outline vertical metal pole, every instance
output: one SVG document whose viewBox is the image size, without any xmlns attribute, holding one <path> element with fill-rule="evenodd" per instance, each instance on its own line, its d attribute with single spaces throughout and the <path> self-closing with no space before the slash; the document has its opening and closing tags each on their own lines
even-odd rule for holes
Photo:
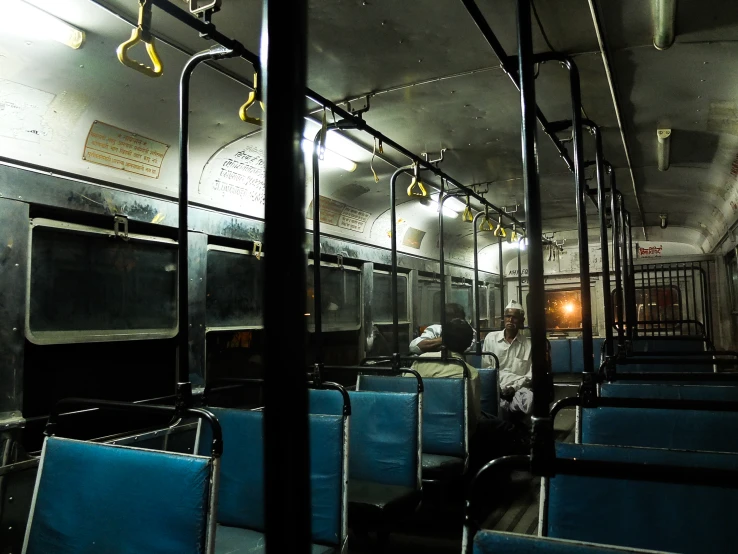
<svg viewBox="0 0 738 554">
<path fill-rule="evenodd" d="M 684 278 L 684 295 L 686 307 L 687 315 L 687 335 L 692 335 L 692 316 L 691 311 L 689 308 L 689 283 L 687 275 L 687 264 L 682 264 L 682 275 Z"/>
<path fill-rule="evenodd" d="M 541 207 L 536 141 L 536 117 L 534 59 L 532 42 L 531 9 L 529 0 L 517 0 L 518 54 L 518 71 L 521 96 L 522 122 L 521 126 L 523 175 L 525 197 L 526 233 L 529 240 L 528 251 L 529 310 L 526 315 L 529 323 L 531 345 L 533 404 L 533 441 L 531 463 L 534 470 L 540 473 L 551 470 L 548 461 L 556 455 L 553 451 L 553 436 L 549 410 L 550 392 L 546 360 L 546 330 L 544 304 L 544 279 Z"/>
<path fill-rule="evenodd" d="M 630 300 L 629 304 L 633 321 L 631 333 L 631 339 L 637 335 L 638 322 L 637 321 L 636 301 L 635 280 L 635 273 L 632 243 L 632 229 L 630 212 L 626 210 L 625 214 L 627 225 L 627 240 L 626 244 L 628 253 L 627 257 L 629 266 L 630 290 Z"/>
<path fill-rule="evenodd" d="M 605 170 L 603 156 L 603 150 L 601 129 L 589 121 L 589 125 L 595 137 L 597 190 L 598 199 L 601 255 L 602 261 L 602 279 L 605 299 L 604 308 L 606 357 L 614 356 L 613 333 L 612 329 L 613 321 L 612 306 L 610 294 L 610 277 L 608 243 L 606 220 L 605 175 Z"/>
<path fill-rule="evenodd" d="M 646 329 L 650 331 L 650 335 L 653 336 L 653 296 L 651 288 L 651 264 L 647 264 L 643 267 L 645 267 L 647 284 L 648 290 L 648 317 L 649 323 Z M 643 311 L 644 315 L 646 312 L 644 309 Z"/>
<path fill-rule="evenodd" d="M 504 297 L 504 276 L 503 259 L 502 238 L 498 236 L 498 258 L 499 262 L 500 282 L 499 284 L 500 288 L 500 328 L 504 330 L 504 316 L 506 301 Z"/>
<path fill-rule="evenodd" d="M 616 316 L 618 323 L 618 344 L 619 352 L 623 353 L 624 345 L 624 332 L 622 286 L 621 264 L 619 242 L 619 225 L 618 194 L 616 184 L 615 169 L 608 163 L 608 171 L 610 175 L 610 196 L 613 251 L 615 279 Z"/>
<path fill-rule="evenodd" d="M 622 296 L 626 327 L 626 337 L 629 341 L 631 337 L 631 323 L 630 319 L 631 313 L 628 306 L 629 296 L 629 284 L 630 284 L 627 259 L 627 241 L 625 228 L 624 203 L 624 199 L 621 193 L 619 200 L 620 200 L 620 241 L 622 272 L 622 278 L 623 292 Z"/>
<path fill-rule="evenodd" d="M 580 80 L 577 65 L 569 59 L 566 64 L 569 72 L 572 101 L 572 121 L 574 152 L 574 172 L 575 176 L 577 223 L 579 238 L 578 244 L 580 268 L 579 272 L 581 297 L 583 364 L 584 371 L 589 373 L 593 372 L 593 349 L 591 305 L 591 290 L 589 264 L 588 231 L 586 207 L 587 189 L 584 168 Z"/>
<path fill-rule="evenodd" d="M 676 325 L 674 322 L 675 318 L 674 297 L 674 292 L 672 276 L 672 266 L 670 263 L 668 267 L 669 285 L 669 294 L 671 302 L 671 306 L 670 313 L 671 311 L 672 329 L 672 336 L 676 336 Z"/>
<path fill-rule="evenodd" d="M 313 194 L 312 210 L 313 230 L 313 292 L 314 350 L 314 362 L 318 368 L 323 364 L 322 309 L 321 262 L 320 232 L 321 234 L 320 217 L 320 149 L 322 129 L 315 136 L 312 154 Z"/>
<path fill-rule="evenodd" d="M 665 303 L 666 297 L 666 287 L 665 264 L 662 263 L 660 266 L 661 271 L 661 275 L 662 287 L 661 285 L 662 296 L 661 294 L 662 299 L 663 319 L 660 315 L 660 317 L 663 321 L 663 329 L 660 328 L 660 331 L 667 335 L 668 335 L 668 325 L 666 321 L 666 307 Z"/>
<path fill-rule="evenodd" d="M 691 267 L 692 294 L 692 298 L 694 303 L 693 310 L 694 308 L 695 330 L 696 333 L 700 330 L 697 324 L 698 318 L 696 298 L 695 275 L 695 268 L 693 263 Z"/>
<path fill-rule="evenodd" d="M 712 289 L 711 286 L 711 275 L 710 262 L 708 259 L 705 263 L 707 270 L 707 284 L 706 288 L 708 295 L 706 302 L 708 314 L 708 320 L 707 320 L 709 332 L 708 337 L 711 342 L 713 341 L 713 333 L 712 310 L 712 306 L 710 294 L 709 294 Z"/>
<path fill-rule="evenodd" d="M 400 174 L 412 169 L 413 165 L 408 165 L 397 169 L 390 178 L 390 194 L 391 242 L 391 288 L 393 312 L 393 355 L 399 356 L 400 349 L 399 344 L 399 309 L 397 301 L 398 287 L 397 280 L 397 268 L 398 264 L 397 257 L 397 232 L 396 225 L 397 221 L 396 212 L 396 181 Z"/>
<path fill-rule="evenodd" d="M 284 5 L 274 0 L 262 0 L 261 71 L 266 111 L 264 128 L 266 149 L 265 193 L 265 248 L 273 247 L 275 254 L 266 257 L 264 263 L 265 386 L 264 393 L 265 535 L 267 554 L 285 553 L 308 554 L 311 542 L 308 405 L 305 363 L 307 334 L 305 312 L 306 301 L 305 210 L 305 172 L 302 148 L 305 109 L 307 22 L 307 1 L 291 2 L 289 17 L 284 17 Z M 290 354 L 297 363 L 284 365 L 284 329 L 290 332 Z M 290 287 L 282 286 L 286 275 L 290 276 Z"/>
<path fill-rule="evenodd" d="M 439 234 L 439 266 L 440 288 L 440 296 L 441 308 L 440 317 L 442 333 L 441 336 L 441 353 L 443 360 L 447 360 L 447 352 L 443 330 L 446 324 L 446 290 L 445 263 L 444 240 L 444 224 L 443 207 L 444 203 L 447 199 L 452 197 L 463 196 L 463 194 L 447 194 L 439 197 L 439 210 L 438 214 Z"/>
<path fill-rule="evenodd" d="M 473 227 L 473 297 L 475 332 L 475 340 L 476 354 L 481 356 L 482 348 L 480 340 L 480 302 L 479 295 L 478 244 L 478 219 L 485 213 L 481 211 L 474 215 L 472 223 Z"/>
<path fill-rule="evenodd" d="M 188 172 L 189 150 L 189 105 L 191 76 L 198 65 L 205 61 L 232 56 L 232 51 L 222 46 L 216 46 L 210 49 L 197 53 L 187 60 L 181 74 L 179 86 L 179 192 L 178 215 L 178 296 L 177 379 L 179 383 L 189 383 L 189 296 L 188 255 L 189 251 L 188 236 Z"/>
<path fill-rule="evenodd" d="M 518 301 L 521 307 L 523 303 L 522 292 L 522 276 L 521 261 L 520 240 L 518 243 L 517 261 L 518 281 Z"/>
</svg>

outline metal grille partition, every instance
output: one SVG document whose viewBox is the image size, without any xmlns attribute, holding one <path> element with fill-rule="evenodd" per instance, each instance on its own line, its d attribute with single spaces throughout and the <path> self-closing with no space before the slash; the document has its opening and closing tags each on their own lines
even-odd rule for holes
<svg viewBox="0 0 738 554">
<path fill-rule="evenodd" d="M 675 262 L 638 265 L 634 267 L 633 282 L 635 306 L 637 316 L 636 337 L 661 337 L 700 336 L 712 343 L 713 332 L 711 294 L 710 286 L 711 280 L 711 261 L 695 261 L 693 262 Z M 618 299 L 613 290 L 612 299 L 616 314 Z"/>
</svg>

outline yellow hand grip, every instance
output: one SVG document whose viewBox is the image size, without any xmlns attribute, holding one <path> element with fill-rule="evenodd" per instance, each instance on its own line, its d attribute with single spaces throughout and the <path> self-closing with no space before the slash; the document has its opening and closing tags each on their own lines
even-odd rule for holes
<svg viewBox="0 0 738 554">
<path fill-rule="evenodd" d="M 504 238 L 506 238 L 507 235 L 505 230 L 502 226 L 500 221 L 494 231 L 494 236 Z"/>
<path fill-rule="evenodd" d="M 428 193 L 423 184 L 414 176 L 413 179 L 407 190 L 407 195 L 411 197 L 413 196 L 422 197 L 427 197 Z M 413 190 L 417 187 L 418 191 Z"/>
<path fill-rule="evenodd" d="M 263 111 L 265 106 L 261 100 L 261 92 L 258 85 L 258 73 L 254 73 L 254 90 L 250 92 L 246 102 L 239 108 L 239 116 L 242 121 L 256 125 L 261 126 L 263 121 L 259 118 L 250 117 L 247 112 L 251 106 L 255 104 L 258 99 Z"/>
<path fill-rule="evenodd" d="M 155 42 L 153 37 L 150 33 L 151 17 L 151 5 L 150 0 L 139 0 L 139 11 L 138 26 L 132 30 L 130 39 L 124 42 L 116 49 L 117 57 L 121 63 L 149 77 L 157 77 L 163 75 L 163 66 L 155 48 Z M 131 59 L 128 54 L 128 51 L 139 42 L 144 42 L 153 67 L 147 65 Z"/>
<path fill-rule="evenodd" d="M 467 202 L 462 217 L 462 221 L 467 222 L 473 222 L 473 215 L 471 210 L 469 197 L 467 197 Z"/>
<path fill-rule="evenodd" d="M 481 231 L 494 231 L 495 229 L 493 222 L 489 219 L 487 215 L 485 213 L 485 217 L 482 220 L 479 226 L 478 230 Z"/>
<path fill-rule="evenodd" d="M 517 235 L 515 225 L 514 223 L 510 238 L 510 242 L 513 243 L 517 241 Z"/>
</svg>

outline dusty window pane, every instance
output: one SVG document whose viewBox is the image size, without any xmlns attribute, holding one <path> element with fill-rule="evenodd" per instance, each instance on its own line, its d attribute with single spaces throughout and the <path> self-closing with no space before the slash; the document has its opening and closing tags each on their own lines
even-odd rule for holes
<svg viewBox="0 0 738 554">
<path fill-rule="evenodd" d="M 100 234 L 73 232 L 45 227 L 34 227 L 32 237 L 31 284 L 29 326 L 32 333 L 55 332 L 172 330 L 176 328 L 176 292 L 177 258 L 176 245 L 121 240 Z"/>
<path fill-rule="evenodd" d="M 391 275 L 383 273 L 374 273 L 374 285 L 372 306 L 374 322 L 391 322 L 393 318 L 392 310 L 393 306 L 391 300 Z M 407 286 L 407 276 L 398 274 L 397 278 L 398 284 L 398 310 L 400 322 L 408 321 Z"/>
<path fill-rule="evenodd" d="M 207 261 L 207 290 L 206 313 L 207 327 L 212 328 L 235 327 L 261 327 L 263 323 L 262 317 L 263 307 L 263 263 L 254 256 L 238 253 L 215 250 L 209 250 Z"/>
<path fill-rule="evenodd" d="M 322 317 L 322 327 L 323 331 L 358 329 L 361 325 L 361 311 L 360 276 L 359 272 L 335 267 L 321 266 Z M 314 303 L 314 266 L 309 266 L 307 270 L 307 301 L 308 327 L 310 331 L 314 331 L 314 319 L 313 315 Z"/>
</svg>

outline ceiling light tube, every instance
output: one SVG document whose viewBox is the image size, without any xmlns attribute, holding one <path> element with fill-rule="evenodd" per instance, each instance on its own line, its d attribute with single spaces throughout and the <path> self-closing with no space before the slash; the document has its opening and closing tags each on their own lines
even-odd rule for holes
<svg viewBox="0 0 738 554">
<path fill-rule="evenodd" d="M 421 201 L 420 204 L 430 211 L 437 215 L 439 210 L 439 205 L 437 201 L 433 200 L 429 200 L 426 202 Z M 452 219 L 458 217 L 458 213 L 452 208 L 448 206 L 444 202 L 443 211 L 444 216 Z"/>
<path fill-rule="evenodd" d="M 327 148 L 324 151 L 323 161 L 334 167 L 350 172 L 357 170 L 357 164 L 353 161 Z M 302 148 L 304 153 L 309 156 L 312 156 L 314 143 L 307 139 L 303 139 L 302 144 Z"/>
<path fill-rule="evenodd" d="M 85 32 L 72 26 L 58 18 L 22 0 L 7 0 L 3 7 L 4 13 L 0 21 L 0 28 L 11 33 L 27 38 L 40 40 L 47 39 L 52 39 L 74 49 L 79 49 L 85 41 Z"/>
<path fill-rule="evenodd" d="M 674 43 L 675 37 L 675 30 L 676 10 L 677 0 L 653 0 L 653 10 L 654 26 L 653 43 L 656 49 L 661 50 L 667 49 Z"/>
<path fill-rule="evenodd" d="M 670 163 L 670 143 L 671 129 L 665 129 L 657 129 L 657 156 L 658 168 L 660 171 L 664 171 L 668 170 Z"/>
</svg>

